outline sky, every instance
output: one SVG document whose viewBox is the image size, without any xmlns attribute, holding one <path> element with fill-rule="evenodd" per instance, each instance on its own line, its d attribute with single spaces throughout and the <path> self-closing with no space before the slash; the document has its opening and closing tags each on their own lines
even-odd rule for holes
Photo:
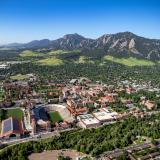
<svg viewBox="0 0 160 160">
<path fill-rule="evenodd" d="M 107 34 L 128 31 L 135 33 L 135 34 L 149 38 L 160 39 L 160 0 L 0 0 L 0 44 L 10 43 L 17 42 L 23 43 L 28 42 L 33 40 L 46 39 L 54 40 L 66 34 L 77 33 L 89 38 L 97 38 L 103 34 Z"/>
</svg>

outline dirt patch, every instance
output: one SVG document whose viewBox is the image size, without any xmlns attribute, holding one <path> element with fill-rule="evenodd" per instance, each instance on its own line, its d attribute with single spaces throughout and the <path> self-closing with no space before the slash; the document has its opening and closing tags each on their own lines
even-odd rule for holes
<svg viewBox="0 0 160 160">
<path fill-rule="evenodd" d="M 46 151 L 41 153 L 35 153 L 31 154 L 28 158 L 30 159 L 28 160 L 57 160 L 57 159 L 59 155 L 63 155 L 64 157 L 69 156 L 71 158 L 73 159 L 71 160 L 75 160 L 78 158 L 76 157 L 81 157 L 86 156 L 85 154 L 71 150 L 54 150 L 50 151 Z"/>
</svg>

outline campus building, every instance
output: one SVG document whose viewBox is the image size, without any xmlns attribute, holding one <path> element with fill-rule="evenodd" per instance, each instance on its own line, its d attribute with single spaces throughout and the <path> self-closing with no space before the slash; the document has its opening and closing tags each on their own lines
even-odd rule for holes
<svg viewBox="0 0 160 160">
<path fill-rule="evenodd" d="M 99 126 L 100 126 L 100 121 L 93 116 L 94 115 L 88 114 L 84 114 L 86 115 L 80 115 L 76 118 L 79 120 L 79 126 L 83 128 L 95 128 Z"/>
<path fill-rule="evenodd" d="M 9 118 L 2 121 L 1 137 L 4 138 L 16 137 L 18 138 L 22 135 L 24 134 L 24 129 L 23 122 L 20 120 L 16 119 L 12 117 Z"/>
<path fill-rule="evenodd" d="M 100 109 L 99 110 L 99 111 L 93 113 L 93 116 L 101 122 L 101 123 L 113 121 L 117 119 L 118 113 L 116 112 L 112 112 L 114 111 L 109 110 L 106 108 L 102 108 Z"/>
</svg>

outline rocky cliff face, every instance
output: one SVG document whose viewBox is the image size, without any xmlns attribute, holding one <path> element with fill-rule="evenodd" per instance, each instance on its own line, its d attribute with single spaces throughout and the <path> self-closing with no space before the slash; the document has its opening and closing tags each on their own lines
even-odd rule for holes
<svg viewBox="0 0 160 160">
<path fill-rule="evenodd" d="M 47 39 L 38 41 L 33 41 L 26 44 L 18 44 L 17 48 L 30 49 L 36 49 L 43 48 L 52 49 L 73 50 L 77 49 L 88 50 L 95 50 L 99 49 L 104 51 L 106 54 L 123 55 L 132 55 L 139 56 L 150 59 L 155 60 L 160 60 L 160 40 L 150 39 L 144 38 L 136 35 L 130 32 L 120 32 L 122 33 L 112 34 L 106 34 L 96 39 L 94 39 L 86 38 L 80 35 L 76 34 L 70 34 L 66 35 L 61 38 L 51 41 Z M 10 45 L 7 47 L 12 47 L 16 48 L 16 44 L 14 45 Z"/>
<path fill-rule="evenodd" d="M 103 51 L 107 53 L 105 54 L 112 54 L 125 55 L 132 54 L 146 58 L 151 59 L 160 59 L 160 40 L 149 39 L 141 37 L 129 32 L 124 32 L 122 33 L 112 34 L 108 34 L 104 35 L 97 39 L 93 39 L 85 38 L 77 34 L 74 34 L 66 35 L 62 38 L 55 40 L 51 42 L 50 47 L 54 49 L 66 49 L 70 50 L 79 49 L 84 49 L 93 50 L 98 49 L 105 50 Z"/>
</svg>

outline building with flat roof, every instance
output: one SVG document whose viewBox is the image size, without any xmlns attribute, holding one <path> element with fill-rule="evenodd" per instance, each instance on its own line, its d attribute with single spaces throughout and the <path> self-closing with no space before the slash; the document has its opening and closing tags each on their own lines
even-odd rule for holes
<svg viewBox="0 0 160 160">
<path fill-rule="evenodd" d="M 118 113 L 110 109 L 105 108 L 101 108 L 101 111 L 105 111 L 106 112 L 113 117 L 116 118 L 118 117 Z"/>
<path fill-rule="evenodd" d="M 84 114 L 86 115 L 80 115 L 77 117 L 80 122 L 79 121 L 79 125 L 83 128 L 94 128 L 100 126 L 100 121 L 93 116 L 94 115 L 88 114 Z"/>
<path fill-rule="evenodd" d="M 2 121 L 1 137 L 3 138 L 18 137 L 20 137 L 23 133 L 24 135 L 24 129 L 23 122 L 19 120 L 12 117 L 9 118 Z"/>
<path fill-rule="evenodd" d="M 113 120 L 114 118 L 111 114 L 104 111 L 101 111 L 93 113 L 93 116 L 101 122 L 105 122 Z"/>
</svg>

